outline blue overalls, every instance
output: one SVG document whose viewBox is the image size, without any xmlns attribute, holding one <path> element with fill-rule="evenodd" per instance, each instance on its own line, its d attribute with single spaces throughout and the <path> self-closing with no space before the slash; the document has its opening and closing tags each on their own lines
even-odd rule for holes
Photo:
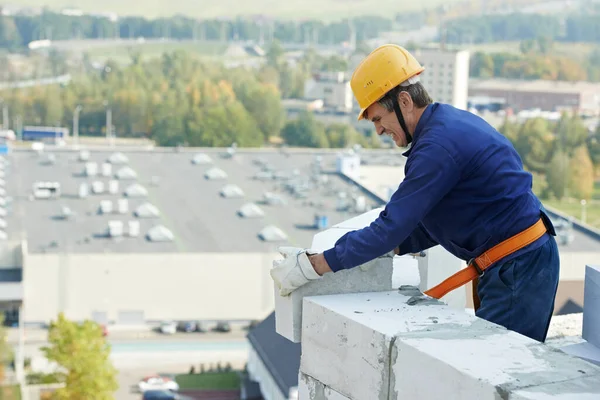
<svg viewBox="0 0 600 400">
<path fill-rule="evenodd" d="M 510 142 L 480 117 L 449 105 L 434 103 L 426 108 L 416 127 L 411 147 L 406 153 L 405 177 L 378 218 L 367 227 L 346 234 L 337 241 L 334 247 L 323 253 L 333 272 L 355 267 L 400 247 L 400 254 L 415 253 L 439 244 L 458 258 L 467 261 L 531 226 L 542 216 L 549 231 L 533 243 L 507 256 L 487 269 L 481 278 L 478 289 L 481 305 L 476 314 L 480 317 L 540 341 L 545 340 L 554 305 L 559 276 L 559 260 L 554 229 L 541 204 L 532 191 L 532 175 L 523 169 L 520 157 Z"/>
</svg>

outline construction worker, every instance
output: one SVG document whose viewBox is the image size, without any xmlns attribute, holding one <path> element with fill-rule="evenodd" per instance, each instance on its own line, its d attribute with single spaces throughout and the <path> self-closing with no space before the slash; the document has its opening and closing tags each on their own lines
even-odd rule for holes
<svg viewBox="0 0 600 400">
<path fill-rule="evenodd" d="M 532 192 L 532 176 L 523 169 L 521 159 L 510 142 L 480 117 L 452 106 L 433 102 L 419 78 L 424 69 L 413 55 L 400 46 L 384 45 L 371 52 L 356 69 L 351 80 L 352 91 L 361 109 L 358 118 L 372 121 L 379 136 L 387 133 L 399 147 L 406 148 L 405 177 L 377 219 L 365 228 L 347 233 L 336 242 L 334 247 L 320 254 L 312 254 L 306 249 L 282 248 L 283 260 L 275 262 L 271 274 L 283 296 L 324 274 L 363 265 L 392 251 L 400 255 L 419 252 L 439 244 L 455 256 L 468 262 L 467 267 L 424 294 L 438 298 L 472 280 L 474 303 L 477 316 L 539 341 L 545 341 L 554 306 L 559 276 L 559 258 L 554 229 L 539 200 Z"/>
</svg>

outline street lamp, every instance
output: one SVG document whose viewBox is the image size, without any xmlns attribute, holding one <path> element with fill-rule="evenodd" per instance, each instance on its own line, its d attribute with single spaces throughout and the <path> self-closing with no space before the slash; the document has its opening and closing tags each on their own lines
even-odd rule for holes
<svg viewBox="0 0 600 400">
<path fill-rule="evenodd" d="M 75 142 L 75 145 L 78 146 L 79 144 L 79 116 L 81 109 L 82 111 L 82 107 L 83 106 L 79 105 L 75 108 L 73 118 L 73 134 Z"/>
</svg>

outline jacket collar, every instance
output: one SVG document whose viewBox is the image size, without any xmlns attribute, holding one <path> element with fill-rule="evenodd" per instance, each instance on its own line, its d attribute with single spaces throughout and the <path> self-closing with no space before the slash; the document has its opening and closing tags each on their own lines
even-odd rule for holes
<svg viewBox="0 0 600 400">
<path fill-rule="evenodd" d="M 434 103 L 427 106 L 424 111 L 419 120 L 413 134 L 413 140 L 409 148 L 401 155 L 408 157 L 412 151 L 416 144 L 423 131 L 430 119 L 432 115 L 438 107 L 438 103 Z"/>
</svg>

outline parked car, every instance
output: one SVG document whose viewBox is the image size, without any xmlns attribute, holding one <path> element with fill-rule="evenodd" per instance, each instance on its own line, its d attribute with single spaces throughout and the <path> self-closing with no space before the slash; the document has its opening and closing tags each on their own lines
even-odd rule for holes
<svg viewBox="0 0 600 400">
<path fill-rule="evenodd" d="M 179 391 L 179 385 L 175 381 L 170 378 L 157 375 L 152 376 L 146 377 L 139 382 L 138 385 L 140 392 L 144 393 L 148 391 Z"/>
<path fill-rule="evenodd" d="M 167 390 L 150 390 L 145 392 L 144 393 L 142 399 L 143 400 L 176 400 L 180 398 L 177 394 Z"/>
<path fill-rule="evenodd" d="M 208 331 L 208 327 L 207 329 L 206 324 L 200 321 L 199 320 L 196 324 L 196 332 L 203 333 L 209 332 Z"/>
<path fill-rule="evenodd" d="M 195 332 L 197 328 L 197 326 L 196 322 L 192 321 L 181 321 L 177 326 L 177 330 L 183 332 L 187 332 L 187 333 L 191 332 Z"/>
<path fill-rule="evenodd" d="M 230 324 L 227 322 L 220 322 L 216 324 L 215 331 L 222 332 L 230 332 L 231 330 Z"/>
<path fill-rule="evenodd" d="M 177 325 L 175 322 L 169 321 L 165 321 L 161 323 L 160 328 L 160 332 L 164 334 L 175 334 L 177 329 Z"/>
</svg>

